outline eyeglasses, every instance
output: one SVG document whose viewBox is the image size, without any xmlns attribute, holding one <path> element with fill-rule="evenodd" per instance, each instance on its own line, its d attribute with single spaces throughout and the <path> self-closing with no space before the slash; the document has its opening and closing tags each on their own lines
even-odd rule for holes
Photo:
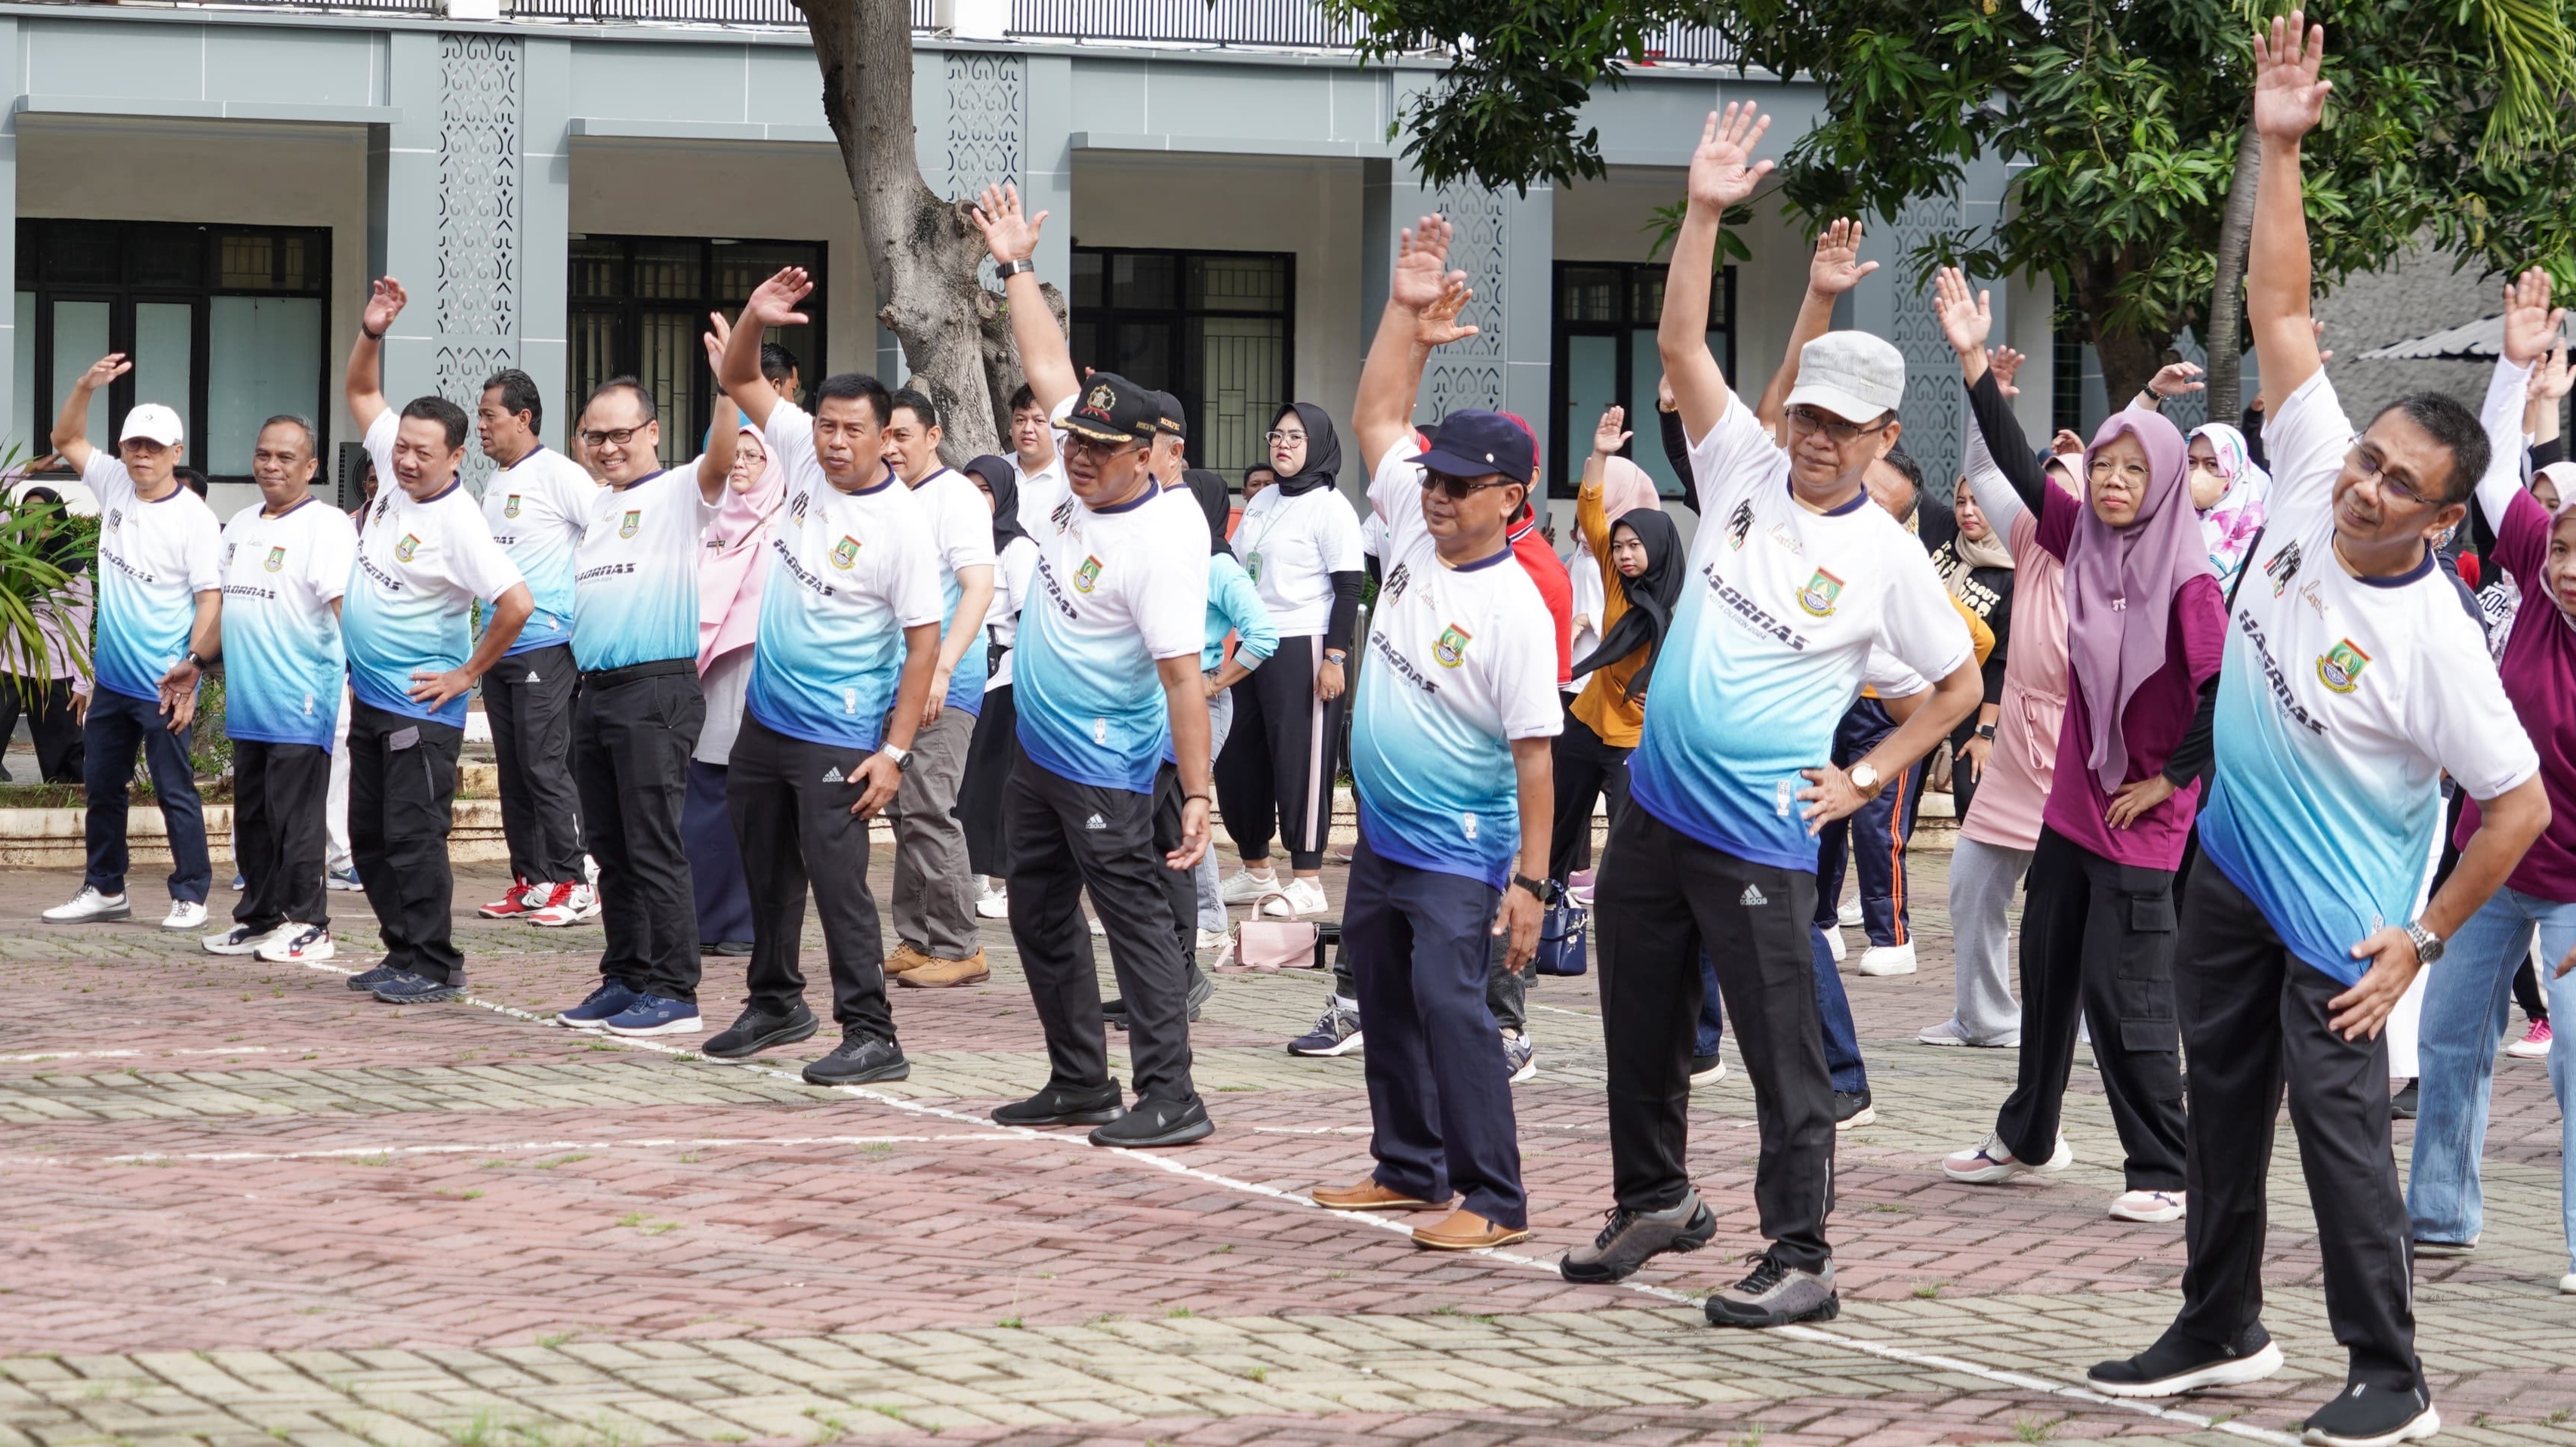
<svg viewBox="0 0 2576 1447">
<path fill-rule="evenodd" d="M 646 423 L 638 426 L 603 430 L 583 430 L 577 434 L 584 445 L 595 448 L 604 445 L 627 446 L 635 436 L 654 423 Z"/>
<path fill-rule="evenodd" d="M 2385 461 L 2367 442 L 2357 440 L 2352 451 L 2353 459 L 2358 470 L 2364 477 L 2376 480 L 2384 493 L 2391 493 L 2420 507 L 2431 507 L 2437 505 L 2413 486 L 2400 481 L 2385 470 Z"/>
<path fill-rule="evenodd" d="M 1788 409 L 1787 417 L 1794 431 L 1821 432 L 1837 447 L 1846 445 L 1858 437 L 1884 430 L 1892 418 L 1868 425 L 1857 424 L 1807 406 Z"/>
<path fill-rule="evenodd" d="M 1517 481 L 1498 477 L 1490 481 L 1472 482 L 1458 477 L 1427 471 L 1422 474 L 1421 485 L 1425 492 L 1437 488 L 1453 501 L 1462 501 L 1483 490 L 1507 486 L 1521 486 Z"/>
<path fill-rule="evenodd" d="M 1138 444 L 1131 441 L 1109 443 L 1086 437 L 1068 434 L 1065 448 L 1069 452 L 1086 454 L 1104 461 L 1141 449 L 1145 444 Z"/>
<path fill-rule="evenodd" d="M 1302 442 L 1308 439 L 1305 432 L 1290 432 L 1282 430 L 1271 430 L 1266 435 L 1266 439 L 1270 444 L 1278 445 L 1293 441 Z"/>
</svg>

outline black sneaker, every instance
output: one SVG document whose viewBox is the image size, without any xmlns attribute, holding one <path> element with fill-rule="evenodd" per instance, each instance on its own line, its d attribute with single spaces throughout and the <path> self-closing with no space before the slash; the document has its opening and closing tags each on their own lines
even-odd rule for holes
<svg viewBox="0 0 2576 1447">
<path fill-rule="evenodd" d="M 701 943 L 701 954 L 728 957 L 748 957 L 753 953 L 754 945 L 748 941 L 715 941 Z"/>
<path fill-rule="evenodd" d="M 896 1043 L 868 1034 L 852 1032 L 828 1055 L 807 1065 L 801 1075 L 806 1083 L 818 1085 L 842 1085 L 906 1079 L 909 1074 L 909 1063 Z"/>
<path fill-rule="evenodd" d="M 2307 1418 L 2301 1440 L 2313 1447 L 2392 1447 L 2398 1443 L 2434 1436 L 2441 1428 L 2439 1416 L 2422 1387 L 2393 1388 L 2358 1382 L 2348 1384 L 2341 1394 Z"/>
<path fill-rule="evenodd" d="M 1193 961 L 1190 970 L 1190 980 L 1186 997 L 1187 1017 L 1193 1023 L 1199 1020 L 1204 1006 L 1215 992 L 1215 982 Z M 1123 998 L 1114 998 L 1103 1003 L 1102 1009 L 1105 1022 L 1116 1029 L 1125 1030 L 1129 1028 L 1129 1016 Z"/>
<path fill-rule="evenodd" d="M 1873 1124 L 1876 1119 L 1870 1091 L 1865 1088 L 1856 1092 L 1834 1091 L 1836 1127 L 1837 1131 Z"/>
<path fill-rule="evenodd" d="M 2417 1118 L 2419 1101 L 2419 1081 L 2410 1079 L 2391 1099 L 2391 1112 L 2394 1119 L 2412 1120 Z"/>
<path fill-rule="evenodd" d="M 1103 1147 L 1148 1148 L 1176 1146 L 1198 1141 L 1212 1135 L 1213 1127 L 1200 1101 L 1177 1102 L 1140 1097 L 1134 1109 L 1092 1131 L 1088 1138 L 1091 1145 Z"/>
<path fill-rule="evenodd" d="M 1573 1249 L 1560 1262 L 1560 1274 L 1566 1281 L 1586 1283 L 1609 1283 L 1626 1279 L 1656 1254 L 1696 1252 L 1712 1238 L 1717 1226 L 1713 1215 L 1693 1192 L 1674 1207 L 1652 1213 L 1614 1208 L 1606 1214 L 1606 1224 L 1590 1246 Z"/>
<path fill-rule="evenodd" d="M 345 983 L 353 991 L 368 992 L 401 976 L 406 972 L 387 965 L 381 964 L 373 968 L 348 977 Z"/>
<path fill-rule="evenodd" d="M 2284 1356 L 2265 1330 L 2257 1324 L 2233 1347 L 2216 1347 L 2171 1328 L 2148 1350 L 2128 1359 L 2099 1363 L 2088 1371 L 2087 1384 L 2106 1395 L 2121 1397 L 2171 1396 L 2212 1387 L 2242 1385 L 2267 1378 L 2282 1368 Z"/>
<path fill-rule="evenodd" d="M 1102 1087 L 1088 1090 L 1069 1090 L 1051 1085 L 1027 1100 L 995 1108 L 990 1116 L 997 1125 L 1023 1127 L 1074 1125 L 1093 1126 L 1115 1121 L 1123 1115 L 1121 1088 L 1114 1079 Z"/>
<path fill-rule="evenodd" d="M 1749 1257 L 1756 1265 L 1740 1282 L 1707 1297 L 1703 1309 L 1711 1326 L 1765 1328 L 1801 1322 L 1831 1320 L 1839 1316 L 1839 1300 L 1830 1259 L 1818 1273 L 1788 1266 L 1771 1251 Z"/>
<path fill-rule="evenodd" d="M 374 987 L 373 994 L 379 1002 L 397 1005 L 410 1005 L 451 1001 L 462 997 L 464 990 L 462 983 L 451 984 L 408 972 L 397 972 L 394 977 Z"/>
<path fill-rule="evenodd" d="M 729 1060 L 746 1058 L 764 1049 L 800 1042 L 813 1036 L 819 1030 L 819 1022 L 803 1001 L 798 1001 L 791 1012 L 783 1015 L 764 1014 L 756 1008 L 747 1008 L 730 1027 L 707 1041 L 699 1050 L 706 1057 Z"/>
</svg>

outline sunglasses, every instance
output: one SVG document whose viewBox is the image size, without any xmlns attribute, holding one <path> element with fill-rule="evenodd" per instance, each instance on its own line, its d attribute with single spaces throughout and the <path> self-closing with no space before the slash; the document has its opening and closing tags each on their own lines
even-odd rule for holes
<svg viewBox="0 0 2576 1447">
<path fill-rule="evenodd" d="M 1078 435 L 1067 433 L 1066 451 L 1086 454 L 1105 461 L 1149 445 L 1130 442 L 1109 443 Z"/>
<path fill-rule="evenodd" d="M 1422 475 L 1421 486 L 1426 492 L 1437 488 L 1453 501 L 1462 501 L 1483 490 L 1508 486 L 1523 486 L 1520 482 L 1498 477 L 1491 481 L 1472 482 L 1465 479 L 1426 470 Z"/>
</svg>

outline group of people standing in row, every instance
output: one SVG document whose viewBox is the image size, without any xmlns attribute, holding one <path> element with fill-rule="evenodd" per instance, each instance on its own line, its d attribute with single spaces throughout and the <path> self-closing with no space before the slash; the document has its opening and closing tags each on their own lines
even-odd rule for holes
<svg viewBox="0 0 2576 1447">
<path fill-rule="evenodd" d="M 2310 1441 L 2359 1447 L 2438 1429 L 2412 1338 L 2411 1259 L 2476 1245 L 2478 1148 L 2509 982 L 2536 929 L 2550 957 L 2576 950 L 2575 533 L 2522 486 L 2527 403 L 2567 366 L 2542 274 L 2515 283 L 2486 418 L 2434 394 L 2404 396 L 2355 431 L 2320 364 L 2299 154 L 2323 107 L 2323 35 L 2294 15 L 2258 33 L 2254 125 L 2264 152 L 2246 280 L 2269 473 L 2232 428 L 2182 433 L 2144 398 L 2044 461 L 2020 437 L 1984 297 L 1945 271 L 1938 300 L 1976 431 L 1939 561 L 1906 529 L 1923 481 L 1898 448 L 1906 366 L 1887 340 L 1829 328 L 1833 292 L 1864 277 L 1853 227 L 1828 233 L 1790 364 L 1758 405 L 1737 397 L 1705 343 L 1720 218 L 1769 172 L 1753 107 L 1712 115 L 1693 159 L 1658 332 L 1671 438 L 1700 524 L 1687 549 L 1605 417 L 1578 493 L 1591 644 L 1574 658 L 1575 587 L 1535 526 L 1536 444 L 1519 418 L 1471 408 L 1415 423 L 1428 358 L 1471 333 L 1440 217 L 1405 231 L 1351 414 L 1369 521 L 1334 488 L 1341 444 L 1321 408 L 1289 407 L 1272 423 L 1270 479 L 1233 524 L 1224 479 L 1183 467 L 1181 408 L 1124 376 L 1078 373 L 1034 275 L 1041 223 L 1000 187 L 978 207 L 1026 377 L 1010 456 L 942 467 L 937 405 L 852 373 L 803 389 L 761 346 L 811 289 L 790 267 L 707 339 L 726 404 L 699 459 L 665 469 L 652 395 L 630 378 L 603 384 L 576 423 L 579 466 L 535 447 L 536 396 L 498 377 L 480 404 L 499 474 L 479 508 L 456 482 L 469 419 L 437 396 L 389 407 L 377 371 L 403 292 L 378 282 L 349 362 L 347 398 L 385 485 L 356 525 L 311 500 L 312 428 L 280 417 L 259 434 L 262 505 L 223 529 L 171 483 L 176 417 L 137 407 L 113 458 L 81 436 L 90 395 L 124 367 L 109 357 L 74 388 L 54 438 L 105 508 L 90 757 L 127 770 L 140 733 L 186 734 L 198 671 L 226 660 L 246 898 L 214 950 L 319 956 L 322 790 L 345 676 L 352 841 L 387 954 L 350 984 L 396 1004 L 452 998 L 463 986 L 444 846 L 467 690 L 486 688 L 520 888 L 496 910 L 562 908 L 596 855 L 602 983 L 561 1022 L 634 1034 L 697 1031 L 701 944 L 748 941 L 747 1006 L 704 1050 L 730 1059 L 813 1035 L 798 946 L 808 889 L 820 910 L 840 1044 L 806 1078 L 857 1084 L 907 1072 L 885 986 L 986 979 L 974 911 L 1007 915 L 1049 1053 L 1045 1086 L 992 1117 L 1131 1149 L 1183 1145 L 1214 1129 L 1193 1082 L 1189 1022 L 1211 987 L 1194 954 L 1228 901 L 1313 910 L 1343 709 L 1359 814 L 1333 1002 L 1307 1054 L 1365 1047 L 1374 1170 L 1313 1196 L 1335 1210 L 1448 1211 L 1413 1235 L 1428 1250 L 1506 1246 L 1529 1235 L 1510 1082 L 1528 1063 L 1515 990 L 1607 794 L 1610 831 L 1594 872 L 1613 1184 L 1607 1224 L 1560 1265 L 1571 1281 L 1614 1281 L 1716 1235 L 1687 1171 L 1688 1103 L 1721 996 L 1755 1093 L 1761 1253 L 1705 1303 L 1712 1324 L 1756 1327 L 1832 1318 L 1835 1129 L 1852 1118 L 1823 987 L 1819 841 L 1872 815 L 1900 842 L 1927 755 L 1948 749 L 1969 797 L 1952 890 L 1961 944 L 1959 1013 L 1926 1040 L 2018 1047 L 2020 1072 L 1989 1139 L 1943 1163 L 1970 1183 L 2064 1168 L 2060 1115 L 2083 1020 L 2128 1161 L 2115 1216 L 2188 1222 L 2182 1314 L 2147 1351 L 2091 1370 L 2099 1391 L 2154 1396 L 2260 1379 L 2283 1364 L 2260 1319 L 2266 1178 L 2284 1089 L 2301 1142 L 2346 1388 L 2306 1419 Z M 2412 1199 L 2395 1173 L 2384 1026 L 2430 966 Z M 2439 552 L 2475 506 L 2506 576 L 2499 680 L 2482 614 Z M 124 860 L 94 803 L 91 877 L 58 919 L 122 917 Z M 876 815 L 894 815 L 896 950 L 885 956 L 866 865 Z M 1222 882 L 1205 865 L 1216 797 L 1247 868 Z M 2011 1005 L 2004 910 L 2025 888 L 2020 1007 Z M 1108 1073 L 1107 1024 L 1128 1032 L 1133 1093 Z M 1101 1001 L 1092 934 L 1104 935 L 1121 998 Z"/>
</svg>

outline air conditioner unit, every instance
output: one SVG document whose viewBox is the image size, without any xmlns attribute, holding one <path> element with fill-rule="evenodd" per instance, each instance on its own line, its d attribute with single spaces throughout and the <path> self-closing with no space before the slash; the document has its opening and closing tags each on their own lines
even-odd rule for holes
<svg viewBox="0 0 2576 1447">
<path fill-rule="evenodd" d="M 1010 16 L 1009 0 L 936 0 L 934 11 L 934 26 L 960 39 L 999 40 L 1005 38 Z"/>
</svg>

